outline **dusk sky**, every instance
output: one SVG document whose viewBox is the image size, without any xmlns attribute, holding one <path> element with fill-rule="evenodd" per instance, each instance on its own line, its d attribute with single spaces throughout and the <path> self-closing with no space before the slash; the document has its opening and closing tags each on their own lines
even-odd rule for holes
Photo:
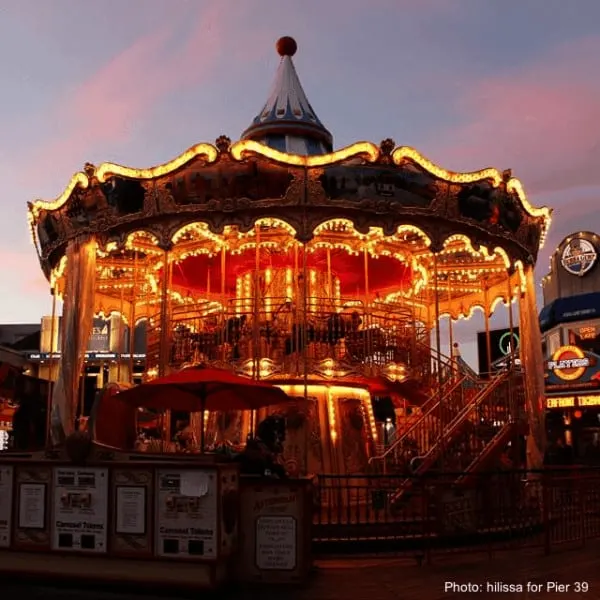
<svg viewBox="0 0 600 600">
<path fill-rule="evenodd" d="M 549 254 L 564 235 L 579 229 L 600 230 L 600 6 L 599 0 L 95 0 L 0 0 L 0 169 L 3 215 L 0 219 L 0 323 L 35 322 L 50 311 L 49 289 L 41 274 L 26 225 L 26 201 L 55 198 L 85 162 L 111 161 L 141 168 L 169 160 L 197 141 L 213 141 L 222 133 L 236 140 L 264 103 L 279 60 L 273 46 L 278 37 L 291 34 L 298 42 L 295 64 L 312 105 L 339 147 L 364 139 L 376 142 L 391 136 L 398 145 L 413 145 L 437 164 L 462 172 L 489 166 L 514 169 L 535 205 L 547 204 L 555 209 L 552 231 L 539 259 L 539 275 L 547 269 Z M 463 332 L 481 328 L 480 317 Z"/>
</svg>

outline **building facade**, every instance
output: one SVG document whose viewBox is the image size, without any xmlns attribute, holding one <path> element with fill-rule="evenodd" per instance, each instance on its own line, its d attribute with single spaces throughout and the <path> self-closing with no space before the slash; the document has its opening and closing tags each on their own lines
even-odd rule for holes
<svg viewBox="0 0 600 600">
<path fill-rule="evenodd" d="M 598 264 L 600 249 L 600 236 L 591 232 L 577 232 L 567 237 L 558 245 L 551 258 L 550 272 L 542 280 L 544 306 L 540 314 L 540 326 L 542 333 L 544 355 L 546 362 L 545 378 L 546 404 L 550 439 L 554 441 L 560 439 L 572 446 L 577 461 L 584 460 L 592 454 L 599 455 L 600 417 L 600 268 Z"/>
</svg>

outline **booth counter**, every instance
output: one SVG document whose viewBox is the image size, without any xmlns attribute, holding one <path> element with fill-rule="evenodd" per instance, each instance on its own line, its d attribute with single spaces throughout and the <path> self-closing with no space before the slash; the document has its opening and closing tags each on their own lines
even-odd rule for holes
<svg viewBox="0 0 600 600">
<path fill-rule="evenodd" d="M 6 550 L 0 562 L 0 571 L 27 574 L 49 575 L 107 580 L 184 585 L 213 588 L 228 579 L 232 560 L 238 550 L 239 500 L 239 476 L 237 464 L 219 461 L 215 456 L 169 457 L 95 451 L 85 465 L 76 465 L 59 456 L 53 459 L 44 456 L 0 454 L 0 547 Z"/>
</svg>

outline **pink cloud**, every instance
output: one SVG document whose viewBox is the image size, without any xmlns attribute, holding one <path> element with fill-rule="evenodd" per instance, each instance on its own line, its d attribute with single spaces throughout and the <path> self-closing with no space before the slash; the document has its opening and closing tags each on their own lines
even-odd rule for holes
<svg viewBox="0 0 600 600">
<path fill-rule="evenodd" d="M 501 168 L 513 168 L 516 175 L 523 179 L 529 192 L 542 193 L 600 184 L 600 138 L 598 127 L 600 120 L 600 81 L 592 74 L 600 72 L 600 37 L 591 37 L 555 49 L 544 56 L 520 68 L 489 76 L 479 81 L 464 82 L 455 105 L 462 120 L 452 130 L 443 133 L 445 144 L 434 143 L 442 157 L 450 167 L 463 170 L 480 168 L 490 163 Z"/>
<path fill-rule="evenodd" d="M 13 288 L 10 293 L 16 298 L 20 297 L 24 295 L 49 293 L 49 285 L 42 272 L 36 256 L 35 250 L 31 247 L 30 251 L 22 253 L 0 249 L 0 279 L 3 281 L 10 281 Z"/>
<path fill-rule="evenodd" d="M 113 57 L 73 90 L 69 90 L 55 111 L 55 117 L 62 126 L 62 137 L 50 141 L 37 149 L 37 154 L 44 159 L 41 163 L 54 173 L 58 170 L 69 172 L 75 165 L 79 166 L 92 149 L 104 143 L 125 142 L 131 138 L 133 129 L 149 115 L 157 104 L 168 95 L 209 78 L 211 71 L 215 66 L 222 47 L 223 29 L 232 12 L 225 3 L 209 0 L 197 10 L 185 4 L 186 11 L 180 10 L 185 5 L 175 5 L 171 19 L 152 32 L 136 40 L 124 51 Z"/>
</svg>

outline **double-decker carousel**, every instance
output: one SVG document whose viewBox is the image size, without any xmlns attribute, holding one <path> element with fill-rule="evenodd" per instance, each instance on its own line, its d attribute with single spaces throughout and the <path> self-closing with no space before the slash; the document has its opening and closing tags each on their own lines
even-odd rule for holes
<svg viewBox="0 0 600 600">
<path fill-rule="evenodd" d="M 290 397 L 290 403 L 255 413 L 213 411 L 204 422 L 207 443 L 227 441 L 238 445 L 268 412 L 278 411 L 287 417 L 286 457 L 299 472 L 361 473 L 378 450 L 378 430 L 371 403 L 373 395 L 394 397 L 400 418 L 437 393 L 443 406 L 442 380 L 445 370 L 462 369 L 444 356 L 453 339 L 441 339 L 439 323 L 468 317 L 479 307 L 488 317 L 501 302 L 511 308 L 518 300 L 520 335 L 525 341 L 521 357 L 532 443 L 539 451 L 543 443 L 541 348 L 536 312 L 533 267 L 551 219 L 547 208 L 533 208 L 512 172 L 489 168 L 470 173 L 454 173 L 438 167 L 414 149 L 397 145 L 389 138 L 378 145 L 363 141 L 333 152 L 333 137 L 316 115 L 301 86 L 292 60 L 297 44 L 289 37 L 276 43 L 281 58 L 272 94 L 237 143 L 222 135 L 214 144 L 200 143 L 169 162 L 146 170 L 110 164 L 90 165 L 74 175 L 63 194 L 53 202 L 36 201 L 28 206 L 32 235 L 54 296 L 64 299 L 62 349 L 52 402 L 53 430 L 67 435 L 73 431 L 84 352 L 94 316 L 118 314 L 132 333 L 139 322 L 146 322 L 147 352 L 144 377 L 148 380 L 194 364 L 217 366 L 280 386 Z M 133 356 L 134 334 L 121 336 L 119 351 Z M 133 383 L 133 361 L 121 365 L 119 379 Z"/>
</svg>

